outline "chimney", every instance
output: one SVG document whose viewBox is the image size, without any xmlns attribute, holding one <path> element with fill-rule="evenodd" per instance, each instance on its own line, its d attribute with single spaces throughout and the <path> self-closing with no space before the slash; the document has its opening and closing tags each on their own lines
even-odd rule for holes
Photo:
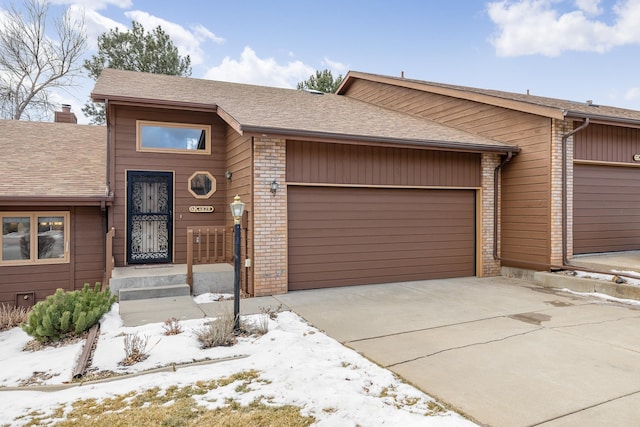
<svg viewBox="0 0 640 427">
<path fill-rule="evenodd" d="M 54 122 L 59 123 L 70 123 L 77 124 L 77 118 L 75 114 L 71 110 L 71 106 L 68 104 L 62 104 L 62 111 L 60 112 L 56 111 L 54 115 Z"/>
</svg>

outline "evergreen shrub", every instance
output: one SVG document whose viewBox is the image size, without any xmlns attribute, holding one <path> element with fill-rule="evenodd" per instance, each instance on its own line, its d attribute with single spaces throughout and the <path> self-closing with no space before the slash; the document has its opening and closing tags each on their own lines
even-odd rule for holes
<svg viewBox="0 0 640 427">
<path fill-rule="evenodd" d="M 99 282 L 92 290 L 87 282 L 81 291 L 66 291 L 59 289 L 52 295 L 34 305 L 29 315 L 27 322 L 22 325 L 23 330 L 40 342 L 59 341 L 67 337 L 80 334 L 98 322 L 101 317 L 109 310 L 116 298 L 108 289 L 101 291 Z"/>
</svg>

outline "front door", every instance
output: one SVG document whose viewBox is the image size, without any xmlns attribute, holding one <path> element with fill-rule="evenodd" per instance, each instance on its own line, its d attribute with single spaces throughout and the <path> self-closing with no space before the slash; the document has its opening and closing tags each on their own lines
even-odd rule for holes
<svg viewBox="0 0 640 427">
<path fill-rule="evenodd" d="M 127 176 L 128 187 L 127 196 L 127 262 L 131 264 L 154 263 L 172 263 L 172 237 L 173 225 L 172 221 L 173 199 L 173 172 L 128 171 Z"/>
</svg>

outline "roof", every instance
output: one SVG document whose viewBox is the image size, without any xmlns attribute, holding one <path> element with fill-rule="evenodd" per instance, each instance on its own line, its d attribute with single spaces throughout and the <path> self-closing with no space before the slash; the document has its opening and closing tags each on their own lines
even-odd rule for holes
<svg viewBox="0 0 640 427">
<path fill-rule="evenodd" d="M 3 154 L 2 166 L 0 170 L 0 204 L 7 204 L 21 198 L 34 199 L 38 198 L 71 200 L 92 198 L 105 200 L 106 164 L 106 127 L 60 123 L 52 123 L 9 120 L 0 120 L 0 150 Z"/>
<path fill-rule="evenodd" d="M 357 100 L 333 94 L 316 94 L 306 91 L 216 81 L 109 69 L 105 69 L 97 81 L 91 96 L 96 101 L 115 101 L 191 107 L 215 111 L 228 123 L 240 133 L 262 133 L 283 135 L 330 138 L 385 143 L 398 143 L 474 152 L 506 152 L 517 151 L 517 147 L 476 135 L 428 120 L 389 110 Z"/>
<path fill-rule="evenodd" d="M 610 121 L 640 123 L 640 111 L 602 105 L 586 102 L 579 102 L 519 93 L 501 91 L 446 84 L 427 81 L 350 71 L 345 77 L 337 93 L 344 93 L 351 83 L 357 79 L 362 79 L 392 84 L 398 86 L 410 88 L 484 103 L 560 119 L 569 118 L 583 118 L 588 117 L 601 120 Z"/>
</svg>

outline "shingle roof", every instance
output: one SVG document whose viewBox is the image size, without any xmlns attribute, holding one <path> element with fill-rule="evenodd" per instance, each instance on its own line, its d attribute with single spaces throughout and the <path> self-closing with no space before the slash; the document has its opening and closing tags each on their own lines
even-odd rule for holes
<svg viewBox="0 0 640 427">
<path fill-rule="evenodd" d="M 349 72 L 340 88 L 349 84 L 348 78 L 363 78 L 378 81 L 392 81 L 401 86 L 409 85 L 413 88 L 431 91 L 438 88 L 456 92 L 460 98 L 470 98 L 474 95 L 486 96 L 485 102 L 491 104 L 491 99 L 513 101 L 522 104 L 523 110 L 527 111 L 527 106 L 538 107 L 543 107 L 556 110 L 563 116 L 583 117 L 587 116 L 604 119 L 640 121 L 640 111 L 602 105 L 595 103 L 579 102 L 539 96 L 522 93 L 517 93 L 447 84 L 428 81 L 388 76 L 359 72 Z"/>
<path fill-rule="evenodd" d="M 390 142 L 443 146 L 462 150 L 503 152 L 518 150 L 512 146 L 430 121 L 385 109 L 353 99 L 333 94 L 316 95 L 305 91 L 144 73 L 106 69 L 99 78 L 91 96 L 95 101 L 114 100 L 145 101 L 151 103 L 169 103 L 201 106 L 220 109 L 221 116 L 235 123 L 237 129 L 243 132 L 266 132 L 305 135 L 315 135 L 346 139 L 362 139 L 371 141 Z"/>
<path fill-rule="evenodd" d="M 106 128 L 102 126 L 93 126 L 64 123 L 50 123 L 9 120 L 0 120 L 0 150 L 2 157 L 0 164 L 0 197 L 62 197 L 67 198 L 90 197 L 105 197 L 106 165 Z"/>
</svg>

